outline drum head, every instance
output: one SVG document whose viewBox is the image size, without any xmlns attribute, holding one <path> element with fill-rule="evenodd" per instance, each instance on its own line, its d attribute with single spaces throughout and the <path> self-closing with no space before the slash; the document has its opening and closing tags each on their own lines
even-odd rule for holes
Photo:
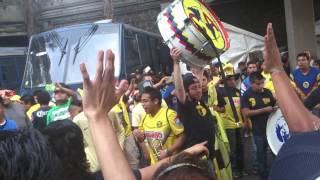
<svg viewBox="0 0 320 180">
<path fill-rule="evenodd" d="M 277 155 L 282 146 L 290 137 L 289 127 L 288 126 L 284 118 L 280 109 L 278 109 L 275 113 L 271 114 L 268 120 L 267 127 L 266 131 L 267 137 L 268 142 L 271 149 L 274 154 Z"/>
<path fill-rule="evenodd" d="M 183 0 L 183 4 L 184 10 L 186 14 L 190 20 L 194 25 L 208 41 L 210 41 L 217 49 L 218 50 L 222 52 L 226 51 L 230 47 L 230 43 L 228 37 L 228 35 L 220 20 L 210 8 L 207 4 L 200 0 Z"/>
<path fill-rule="evenodd" d="M 216 58 L 230 47 L 228 36 L 221 22 L 210 9 L 202 0 L 175 0 L 164 10 L 159 14 L 157 19 L 159 31 L 165 42 L 170 48 L 175 47 L 179 49 L 182 53 L 182 59 L 186 64 L 199 67 L 203 67 L 211 63 L 212 59 Z M 213 44 L 217 51 L 214 51 Z"/>
</svg>

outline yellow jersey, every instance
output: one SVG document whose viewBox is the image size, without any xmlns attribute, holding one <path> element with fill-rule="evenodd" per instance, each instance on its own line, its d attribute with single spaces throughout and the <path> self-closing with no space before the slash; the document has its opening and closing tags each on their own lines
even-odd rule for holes
<svg viewBox="0 0 320 180">
<path fill-rule="evenodd" d="M 168 108 L 161 107 L 161 108 L 155 116 L 151 116 L 150 114 L 147 114 L 140 124 L 139 129 L 144 132 L 150 155 L 151 160 L 151 164 L 155 164 L 159 159 L 159 151 L 166 149 L 171 147 L 173 143 L 177 136 L 184 132 L 184 128 L 182 123 L 178 117 L 176 112 Z"/>
</svg>

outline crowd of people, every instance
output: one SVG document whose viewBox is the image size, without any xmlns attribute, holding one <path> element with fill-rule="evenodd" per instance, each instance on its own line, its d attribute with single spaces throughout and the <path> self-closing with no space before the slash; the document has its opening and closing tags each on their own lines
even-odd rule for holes
<svg viewBox="0 0 320 180">
<path fill-rule="evenodd" d="M 0 90 L 0 179 L 69 179 L 220 179 L 224 180 L 240 178 L 249 174 L 257 174 L 262 179 L 307 179 L 320 176 L 316 159 L 320 157 L 316 155 L 316 143 L 317 131 L 320 127 L 319 114 L 319 87 L 320 77 L 319 60 L 311 61 L 312 57 L 307 51 L 297 54 L 297 68 L 290 72 L 287 57 L 281 57 L 277 47 L 272 28 L 269 23 L 265 40 L 264 60 L 252 59 L 247 62 L 240 62 L 237 69 L 230 63 L 222 64 L 216 63 L 202 69 L 191 67 L 189 73 L 182 74 L 180 63 L 182 52 L 175 48 L 170 50 L 173 66 L 173 73 L 169 75 L 155 74 L 150 67 L 138 69 L 127 79 L 114 79 L 114 54 L 110 51 L 99 51 L 95 78 L 90 79 L 84 63 L 80 65 L 83 81 L 83 91 L 76 92 L 63 83 L 56 83 L 53 95 L 44 90 L 37 90 L 31 95 L 18 96 L 12 90 Z M 280 107 L 293 136 L 283 147 L 276 158 L 269 151 L 266 133 L 266 128 L 269 116 Z M 297 152 L 291 149 L 302 147 L 300 154 L 308 153 L 308 146 L 313 153 L 307 157 L 315 164 L 307 164 Z M 298 163 L 311 167 L 307 173 L 289 172 L 297 167 L 304 167 Z M 250 157 L 252 166 L 247 169 L 244 158 L 247 153 Z M 311 142 L 303 141 L 309 137 Z M 225 78 L 220 78 L 223 71 Z M 291 156 L 286 154 L 291 150 Z M 238 89 L 237 82 L 241 83 Z"/>
</svg>

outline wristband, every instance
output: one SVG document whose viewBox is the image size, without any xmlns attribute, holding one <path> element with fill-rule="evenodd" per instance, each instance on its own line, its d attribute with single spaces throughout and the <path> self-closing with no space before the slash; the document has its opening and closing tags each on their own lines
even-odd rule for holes
<svg viewBox="0 0 320 180">
<path fill-rule="evenodd" d="M 178 64 L 179 65 L 181 61 L 182 60 L 175 60 L 174 64 Z"/>
<path fill-rule="evenodd" d="M 272 74 L 278 72 L 284 72 L 284 69 L 281 67 L 273 67 L 275 68 L 271 68 L 269 72 L 271 73 L 269 74 Z"/>
</svg>

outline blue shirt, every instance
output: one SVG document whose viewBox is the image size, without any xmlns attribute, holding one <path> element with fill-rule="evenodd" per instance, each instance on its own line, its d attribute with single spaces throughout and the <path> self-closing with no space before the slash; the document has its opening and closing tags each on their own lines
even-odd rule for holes
<svg viewBox="0 0 320 180">
<path fill-rule="evenodd" d="M 298 89 L 300 94 L 302 97 L 309 96 L 312 91 L 317 87 L 320 80 L 320 70 L 316 68 L 312 67 L 311 67 L 308 73 L 309 74 L 304 75 L 301 71 L 300 69 L 297 69 L 292 73 L 294 81 Z"/>
<path fill-rule="evenodd" d="M 4 123 L 6 124 L 0 125 L 0 131 L 16 131 L 17 129 L 17 125 L 15 121 L 9 119 L 5 119 L 6 122 Z"/>
</svg>

